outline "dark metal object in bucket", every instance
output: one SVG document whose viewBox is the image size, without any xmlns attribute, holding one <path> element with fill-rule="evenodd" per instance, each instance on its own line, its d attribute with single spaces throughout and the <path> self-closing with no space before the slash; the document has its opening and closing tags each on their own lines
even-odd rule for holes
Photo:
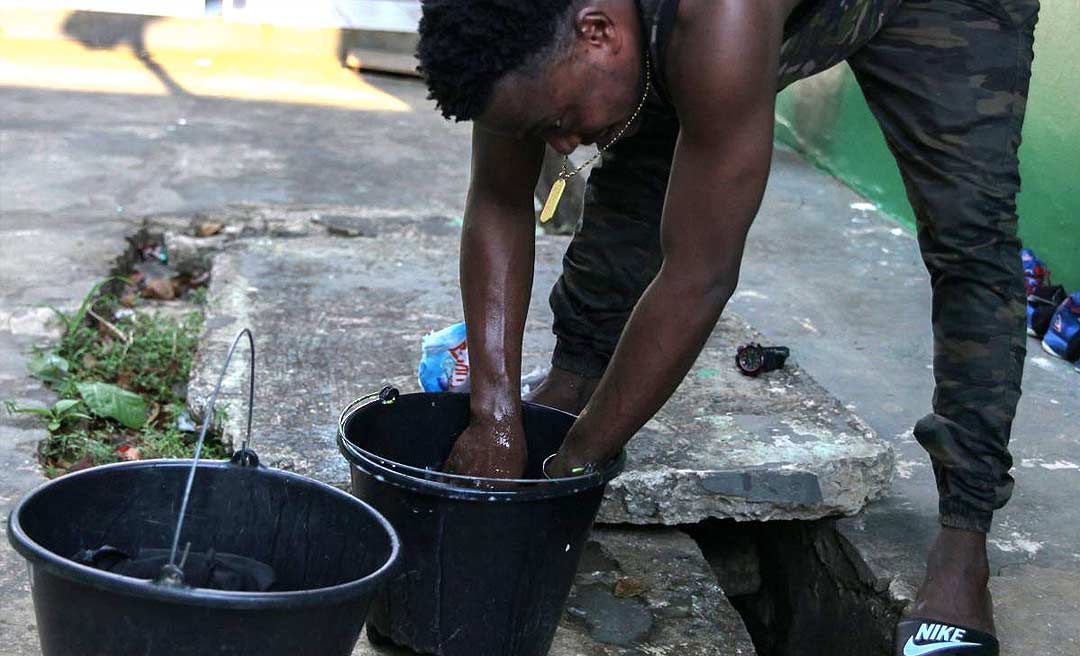
<svg viewBox="0 0 1080 656">
<path fill-rule="evenodd" d="M 477 479 L 440 473 L 456 438 L 469 423 L 469 396 L 464 394 L 396 394 L 396 389 L 364 405 L 355 402 L 342 414 L 337 442 L 351 465 L 353 492 L 380 511 L 398 528 L 402 541 L 402 568 L 377 595 L 368 620 L 368 637 L 438 656 L 543 656 L 550 647 L 588 534 L 601 502 L 606 484 L 623 469 L 623 454 L 592 475 L 543 481 L 541 470 L 544 457 L 557 450 L 574 420 L 571 414 L 532 404 L 523 404 L 529 460 L 525 481 L 488 480 L 494 488 L 476 487 Z"/>
<path fill-rule="evenodd" d="M 84 470 L 50 481 L 23 498 L 10 515 L 8 536 L 16 550 L 28 560 L 41 647 L 45 656 L 99 656 L 105 654 L 202 655 L 349 655 L 354 647 L 376 589 L 396 567 L 399 549 L 396 534 L 387 521 L 371 507 L 339 490 L 298 475 L 260 466 L 256 456 L 244 448 L 229 463 L 188 460 L 130 462 Z M 123 576 L 74 562 L 71 555 L 108 545 L 127 552 L 160 548 L 178 568 L 187 544 L 192 552 L 222 551 L 266 564 L 274 570 L 275 579 L 268 592 L 242 592 L 197 588 Z M 179 496 L 195 475 L 190 497 Z M 178 535 L 183 542 L 177 560 Z"/>
</svg>

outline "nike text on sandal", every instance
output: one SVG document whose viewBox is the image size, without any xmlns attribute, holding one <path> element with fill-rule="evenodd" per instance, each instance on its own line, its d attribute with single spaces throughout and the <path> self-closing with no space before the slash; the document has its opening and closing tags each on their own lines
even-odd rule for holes
<svg viewBox="0 0 1080 656">
<path fill-rule="evenodd" d="M 895 647 L 895 656 L 925 656 L 932 655 L 951 656 L 955 655 L 970 656 L 999 656 L 999 644 L 996 638 L 988 633 L 968 628 L 943 623 L 928 619 L 916 618 L 901 621 L 896 628 Z"/>
</svg>

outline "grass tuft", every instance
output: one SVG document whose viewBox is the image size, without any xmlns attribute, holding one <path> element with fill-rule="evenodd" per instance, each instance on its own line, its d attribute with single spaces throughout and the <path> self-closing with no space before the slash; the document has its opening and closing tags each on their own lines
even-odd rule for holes
<svg viewBox="0 0 1080 656">
<path fill-rule="evenodd" d="M 39 457 L 46 474 L 51 477 L 71 471 L 123 460 L 158 458 L 186 458 L 192 456 L 198 433 L 182 431 L 179 420 L 185 416 L 187 383 L 204 316 L 198 307 L 180 317 L 124 306 L 118 297 L 102 292 L 105 282 L 94 287 L 75 313 L 70 314 L 54 309 L 65 332 L 57 344 L 35 350 L 28 368 L 61 398 L 52 408 L 25 408 L 6 403 L 8 411 L 39 415 L 46 423 L 50 434 L 39 446 Z M 204 446 L 203 458 L 222 459 L 230 454 L 213 427 Z M 215 416 L 214 427 L 222 425 L 224 410 Z M 95 394 L 86 395 L 92 383 Z"/>
</svg>

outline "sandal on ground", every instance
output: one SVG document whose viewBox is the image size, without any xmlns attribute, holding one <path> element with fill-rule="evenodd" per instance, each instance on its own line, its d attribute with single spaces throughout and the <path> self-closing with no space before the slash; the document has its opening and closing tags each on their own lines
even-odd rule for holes
<svg viewBox="0 0 1080 656">
<path fill-rule="evenodd" d="M 900 621 L 896 628 L 894 656 L 999 656 L 999 642 L 993 635 L 977 630 L 924 618 L 911 618 Z"/>
</svg>

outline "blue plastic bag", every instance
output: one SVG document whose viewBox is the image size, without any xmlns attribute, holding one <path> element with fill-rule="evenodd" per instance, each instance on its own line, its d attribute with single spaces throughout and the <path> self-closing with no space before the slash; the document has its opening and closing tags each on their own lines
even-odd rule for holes
<svg viewBox="0 0 1080 656">
<path fill-rule="evenodd" d="M 427 392 L 438 392 L 442 391 L 465 392 L 469 390 L 469 365 L 465 323 L 461 322 L 427 335 L 422 339 L 422 353 L 419 365 L 418 377 L 421 388 Z"/>
<path fill-rule="evenodd" d="M 422 341 L 422 352 L 418 372 L 419 385 L 426 392 L 468 392 L 470 388 L 470 371 L 466 332 L 466 324 L 462 322 L 428 334 Z M 521 392 L 523 396 L 527 394 L 544 380 L 549 370 L 545 367 L 538 367 L 523 375 L 521 381 Z"/>
</svg>

